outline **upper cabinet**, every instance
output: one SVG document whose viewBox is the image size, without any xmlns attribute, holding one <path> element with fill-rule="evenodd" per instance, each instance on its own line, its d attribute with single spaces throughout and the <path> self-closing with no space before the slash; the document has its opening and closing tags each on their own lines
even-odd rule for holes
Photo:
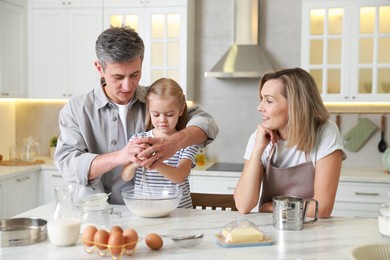
<svg viewBox="0 0 390 260">
<path fill-rule="evenodd" d="M 149 85 L 159 78 L 166 77 L 176 80 L 184 90 L 187 100 L 193 100 L 194 76 L 194 24 L 195 0 L 149 0 L 145 1 L 123 0 L 104 0 L 104 27 L 108 28 L 111 26 L 129 26 L 135 29 L 144 41 L 145 49 L 142 76 L 140 83 L 142 85 Z"/>
<path fill-rule="evenodd" d="M 301 65 L 314 77 L 324 101 L 335 102 L 388 102 L 390 95 L 390 4 L 388 0 L 378 0 L 362 1 L 358 0 L 340 1 L 332 0 L 328 1 L 308 0 L 303 0 L 302 13 Z"/>
<path fill-rule="evenodd" d="M 74 95 L 82 94 L 87 92 L 99 85 L 99 75 L 94 65 L 96 59 L 95 48 L 95 42 L 98 36 L 102 32 L 103 26 L 103 0 L 69 0 L 65 1 L 55 0 L 34 0 L 31 2 L 30 17 L 30 42 L 29 46 L 30 62 L 29 70 L 30 84 L 30 97 L 39 98 L 68 98 Z"/>
<path fill-rule="evenodd" d="M 27 97 L 27 29 L 27 10 L 25 1 L 21 0 L 0 0 L 0 98 L 8 97 L 13 98 L 20 98 Z"/>
</svg>

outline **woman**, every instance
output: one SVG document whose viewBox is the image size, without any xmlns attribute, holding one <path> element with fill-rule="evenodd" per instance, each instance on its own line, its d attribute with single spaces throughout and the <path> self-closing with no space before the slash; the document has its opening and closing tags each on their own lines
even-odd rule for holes
<svg viewBox="0 0 390 260">
<path fill-rule="evenodd" d="M 258 110 L 262 115 L 263 120 L 249 139 L 244 157 L 245 161 L 243 171 L 234 193 L 235 202 L 238 209 L 241 213 L 249 213 L 259 202 L 260 189 L 262 185 L 262 192 L 259 207 L 259 212 L 272 212 L 272 196 L 287 195 L 316 199 L 319 203 L 318 217 L 329 217 L 332 212 L 340 174 L 342 162 L 346 157 L 341 137 L 337 126 L 329 119 L 329 115 L 323 103 L 314 80 L 309 73 L 299 68 L 294 68 L 269 73 L 264 75 L 260 82 L 259 88 L 261 101 Z M 314 204 L 309 207 L 308 216 L 314 216 Z"/>
</svg>

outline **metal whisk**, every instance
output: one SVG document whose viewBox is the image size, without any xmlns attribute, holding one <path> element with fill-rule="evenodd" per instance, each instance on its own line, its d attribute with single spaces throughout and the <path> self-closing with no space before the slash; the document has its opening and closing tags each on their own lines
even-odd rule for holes
<svg viewBox="0 0 390 260">
<path fill-rule="evenodd" d="M 146 169 L 144 166 L 142 169 L 142 176 L 141 181 L 139 186 L 138 191 L 139 192 L 141 196 L 139 197 L 146 198 L 150 198 L 151 196 L 151 191 L 149 186 L 147 182 L 146 173 Z"/>
</svg>

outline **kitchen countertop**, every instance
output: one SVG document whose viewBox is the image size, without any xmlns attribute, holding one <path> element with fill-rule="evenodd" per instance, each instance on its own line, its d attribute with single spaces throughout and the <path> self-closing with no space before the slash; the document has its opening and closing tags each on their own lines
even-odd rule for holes
<svg viewBox="0 0 390 260">
<path fill-rule="evenodd" d="M 217 259 L 266 259 L 348 259 L 350 251 L 355 247 L 363 244 L 378 243 L 389 243 L 390 239 L 383 238 L 379 233 L 377 219 L 371 218 L 342 218 L 334 217 L 327 219 L 321 219 L 316 223 L 307 225 L 301 231 L 278 231 L 272 225 L 272 214 L 266 213 L 253 213 L 243 216 L 239 212 L 183 209 L 176 209 L 170 216 L 162 218 L 143 218 L 132 215 L 125 206 L 116 205 L 114 210 L 122 212 L 122 217 L 113 214 L 111 225 L 118 225 L 124 228 L 131 227 L 138 231 L 140 237 L 145 237 L 148 233 L 171 234 L 196 234 L 205 233 L 202 243 L 195 247 L 186 249 L 176 247 L 170 239 L 164 238 L 164 247 L 158 251 L 152 251 L 148 249 L 143 241 L 138 243 L 135 253 L 130 257 L 121 257 L 123 259 Z M 22 247 L 0 248 L 1 260 L 17 259 L 112 259 L 108 256 L 98 257 L 95 253 L 90 255 L 85 252 L 80 240 L 73 247 L 55 247 L 47 240 L 37 244 Z M 243 217 L 247 217 L 262 229 L 265 234 L 271 237 L 273 241 L 272 245 L 257 247 L 247 247 L 225 248 L 217 244 L 215 236 L 225 224 Z M 20 217 L 35 217 L 46 218 L 55 204 L 47 204 L 16 216 Z"/>
<path fill-rule="evenodd" d="M 390 174 L 384 172 L 383 168 L 353 168 L 343 167 L 341 172 L 340 181 L 366 182 L 373 183 L 390 183 Z M 235 178 L 239 178 L 241 175 L 241 169 L 243 168 L 243 164 L 237 163 L 220 163 L 208 162 L 203 166 L 197 166 L 192 170 L 191 175 L 198 176 L 228 177 Z M 57 170 L 52 158 L 46 157 L 39 157 L 46 162 L 40 165 L 24 166 L 0 166 L 0 180 L 6 178 L 30 172 L 42 170 Z"/>
<path fill-rule="evenodd" d="M 40 171 L 41 169 L 56 170 L 56 168 L 54 164 L 52 159 L 48 157 L 40 157 L 37 159 L 40 159 L 44 161 L 44 163 L 39 165 L 23 166 L 0 166 L 0 180 L 3 179 L 16 176 L 27 173 L 36 171 Z"/>
<path fill-rule="evenodd" d="M 361 168 L 343 167 L 341 171 L 340 181 L 364 182 L 377 183 L 390 183 L 390 174 L 386 173 L 382 168 Z M 192 170 L 191 175 L 198 176 L 207 176 L 239 178 L 241 175 L 241 171 L 237 169 L 242 169 L 243 165 L 238 163 L 234 164 L 230 163 L 218 163 L 217 167 L 214 162 L 208 162 L 203 166 L 199 167 L 199 165 Z M 230 169 L 226 168 L 230 166 Z"/>
</svg>

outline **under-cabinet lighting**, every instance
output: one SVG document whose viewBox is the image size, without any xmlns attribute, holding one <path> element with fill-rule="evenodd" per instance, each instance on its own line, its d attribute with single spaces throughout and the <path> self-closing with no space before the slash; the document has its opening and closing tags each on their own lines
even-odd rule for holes
<svg viewBox="0 0 390 260">
<path fill-rule="evenodd" d="M 0 98 L 0 102 L 3 103 L 10 103 L 15 102 L 15 99 L 13 98 Z"/>
<path fill-rule="evenodd" d="M 37 99 L 31 98 L 33 99 L 26 98 L 24 99 L 16 99 L 14 100 L 18 102 L 35 103 L 49 103 L 64 104 L 68 102 L 70 100 L 68 99 Z"/>
<path fill-rule="evenodd" d="M 337 113 L 344 114 L 342 113 L 355 114 L 385 114 L 390 113 L 390 103 L 388 102 L 348 102 L 350 103 L 344 102 L 346 103 L 340 102 L 324 102 L 325 105 L 327 109 L 330 113 Z"/>
</svg>

